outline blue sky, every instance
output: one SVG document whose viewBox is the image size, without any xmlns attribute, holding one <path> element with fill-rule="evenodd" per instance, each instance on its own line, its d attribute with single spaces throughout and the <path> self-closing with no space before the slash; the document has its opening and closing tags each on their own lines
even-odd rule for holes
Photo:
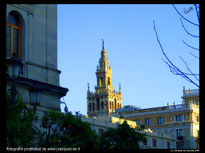
<svg viewBox="0 0 205 153">
<path fill-rule="evenodd" d="M 156 38 L 153 26 L 153 20 L 155 23 L 159 38 L 167 54 L 174 63 L 182 68 L 187 69 L 181 59 L 180 61 L 179 55 L 183 57 L 194 72 L 199 72 L 199 61 L 188 53 L 192 52 L 198 56 L 198 51 L 191 49 L 181 42 L 184 40 L 191 45 L 197 47 L 199 46 L 199 39 L 190 37 L 182 28 L 179 16 L 171 5 L 149 4 L 99 4 L 101 5 L 93 4 L 61 4 L 57 6 L 58 48 L 58 69 L 61 70 L 60 79 L 60 85 L 69 89 L 67 95 L 61 100 L 66 102 L 69 110 L 73 112 L 78 111 L 86 116 L 87 112 L 87 83 L 90 83 L 90 90 L 94 92 L 94 86 L 97 85 L 95 72 L 98 64 L 102 47 L 102 43 L 101 39 L 103 38 L 105 43 L 105 49 L 107 53 L 107 57 L 113 73 L 112 80 L 112 84 L 117 92 L 119 89 L 119 83 L 121 83 L 123 101 L 123 105 L 132 105 L 143 108 L 157 107 L 167 105 L 167 102 L 179 104 L 182 102 L 183 86 L 187 89 L 195 89 L 196 87 L 182 78 L 171 73 L 168 67 L 162 60 L 163 56 Z M 194 5 L 175 5 L 185 17 L 197 23 L 195 9 L 186 14 L 183 12 Z M 184 22 L 186 27 L 194 34 L 198 34 L 197 28 Z"/>
</svg>

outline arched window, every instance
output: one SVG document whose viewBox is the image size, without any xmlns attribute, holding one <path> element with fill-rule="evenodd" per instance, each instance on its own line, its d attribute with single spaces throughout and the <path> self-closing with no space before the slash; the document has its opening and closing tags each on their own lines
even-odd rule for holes
<svg viewBox="0 0 205 153">
<path fill-rule="evenodd" d="M 97 103 L 97 110 L 100 110 L 100 102 L 99 98 L 96 99 Z"/>
<path fill-rule="evenodd" d="M 101 101 L 101 110 L 104 110 L 104 101 Z"/>
<path fill-rule="evenodd" d="M 115 97 L 114 102 L 114 109 L 117 109 L 117 101 Z"/>
<path fill-rule="evenodd" d="M 91 107 L 91 103 L 89 103 L 88 107 L 90 112 L 91 111 L 92 111 Z"/>
<path fill-rule="evenodd" d="M 15 55 L 20 59 L 21 59 L 21 23 L 19 17 L 16 12 L 12 11 L 13 12 L 10 12 L 7 19 L 6 34 L 6 56 L 7 58 L 11 57 Z"/>
<path fill-rule="evenodd" d="M 92 106 L 92 110 L 95 111 L 95 103 L 93 102 Z"/>
<path fill-rule="evenodd" d="M 108 85 L 110 85 L 110 77 L 108 77 Z"/>
<path fill-rule="evenodd" d="M 99 85 L 101 88 L 102 84 L 102 77 L 100 77 L 99 80 Z"/>
<path fill-rule="evenodd" d="M 104 109 L 107 110 L 108 108 L 108 103 L 109 102 L 105 101 Z"/>
</svg>

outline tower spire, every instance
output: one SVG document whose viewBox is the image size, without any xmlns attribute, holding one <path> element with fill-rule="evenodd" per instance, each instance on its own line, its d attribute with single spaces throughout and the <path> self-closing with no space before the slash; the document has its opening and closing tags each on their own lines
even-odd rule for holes
<svg viewBox="0 0 205 153">
<path fill-rule="evenodd" d="M 101 38 L 102 42 L 102 50 L 104 50 L 104 40 L 102 39 Z"/>
</svg>

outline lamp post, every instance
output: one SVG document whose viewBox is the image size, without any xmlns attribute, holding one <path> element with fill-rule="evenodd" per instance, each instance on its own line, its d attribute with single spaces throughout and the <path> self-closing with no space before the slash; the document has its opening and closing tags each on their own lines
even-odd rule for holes
<svg viewBox="0 0 205 153">
<path fill-rule="evenodd" d="M 77 118 L 79 116 L 79 112 L 81 111 L 75 111 Z"/>
<path fill-rule="evenodd" d="M 34 112 L 36 112 L 36 107 L 40 105 L 40 100 L 42 87 L 37 83 L 33 83 L 35 84 L 31 87 L 33 88 L 30 88 L 30 94 L 31 92 L 30 100 L 30 104 L 33 105 L 34 109 Z"/>
<path fill-rule="evenodd" d="M 65 102 L 60 101 L 60 103 L 65 105 L 64 110 L 67 114 L 68 111 L 68 108 Z"/>
<path fill-rule="evenodd" d="M 7 64 L 8 76 L 10 78 L 12 83 L 10 91 L 11 91 L 12 97 L 12 105 L 16 105 L 16 97 L 18 94 L 18 92 L 16 88 L 16 80 L 20 75 L 23 64 L 22 63 L 18 58 L 14 52 L 13 56 L 14 57 L 12 57 L 7 60 Z"/>
</svg>

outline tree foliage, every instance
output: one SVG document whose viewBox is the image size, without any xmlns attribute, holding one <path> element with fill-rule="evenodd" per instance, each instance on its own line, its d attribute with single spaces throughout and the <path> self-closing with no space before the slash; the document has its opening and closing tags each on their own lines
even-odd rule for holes
<svg viewBox="0 0 205 153">
<path fill-rule="evenodd" d="M 75 116 L 70 113 L 62 114 L 64 113 L 54 111 L 50 111 L 49 113 L 42 118 L 41 125 L 45 130 L 43 132 L 39 134 L 39 139 L 40 137 L 39 143 L 40 147 L 50 147 L 67 148 L 65 147 L 73 148 L 88 149 L 86 148 L 93 149 L 97 148 L 98 144 L 98 137 L 95 132 L 96 131 L 93 131 L 88 123 L 84 122 L 80 119 L 80 117 Z"/>
<path fill-rule="evenodd" d="M 145 141 L 146 139 L 144 134 L 137 133 L 134 129 L 129 127 L 129 125 L 125 122 L 116 129 L 108 129 L 100 138 L 87 122 L 82 122 L 81 117 L 72 115 L 71 113 L 65 113 L 54 111 L 50 111 L 41 118 L 41 128 L 38 132 L 37 138 L 35 138 L 34 132 L 32 126 L 33 123 L 38 120 L 35 113 L 33 109 L 29 110 L 23 102 L 21 96 L 17 96 L 16 105 L 11 105 L 11 95 L 7 95 L 7 109 L 6 107 L 7 116 L 6 125 L 7 147 L 14 147 L 16 148 L 21 147 L 25 148 L 32 147 L 55 148 L 80 148 L 80 150 L 86 149 L 139 149 L 138 141 Z"/>
<path fill-rule="evenodd" d="M 28 109 L 24 103 L 22 101 L 21 95 L 18 95 L 16 101 L 16 105 L 12 105 L 11 102 L 11 97 L 13 97 L 9 94 L 7 94 L 6 98 L 6 131 L 7 143 L 7 147 L 32 147 L 34 142 L 34 133 L 32 127 L 32 123 L 36 121 L 37 120 L 37 116 L 35 114 L 33 109 L 29 110 Z"/>
<path fill-rule="evenodd" d="M 102 149 L 139 149 L 139 142 L 142 141 L 146 141 L 146 139 L 145 134 L 142 134 L 135 131 L 135 129 L 129 127 L 129 126 L 126 121 L 121 125 L 118 125 L 118 128 L 114 129 L 109 129 L 105 132 L 102 135 L 100 139 L 100 144 Z"/>
</svg>

